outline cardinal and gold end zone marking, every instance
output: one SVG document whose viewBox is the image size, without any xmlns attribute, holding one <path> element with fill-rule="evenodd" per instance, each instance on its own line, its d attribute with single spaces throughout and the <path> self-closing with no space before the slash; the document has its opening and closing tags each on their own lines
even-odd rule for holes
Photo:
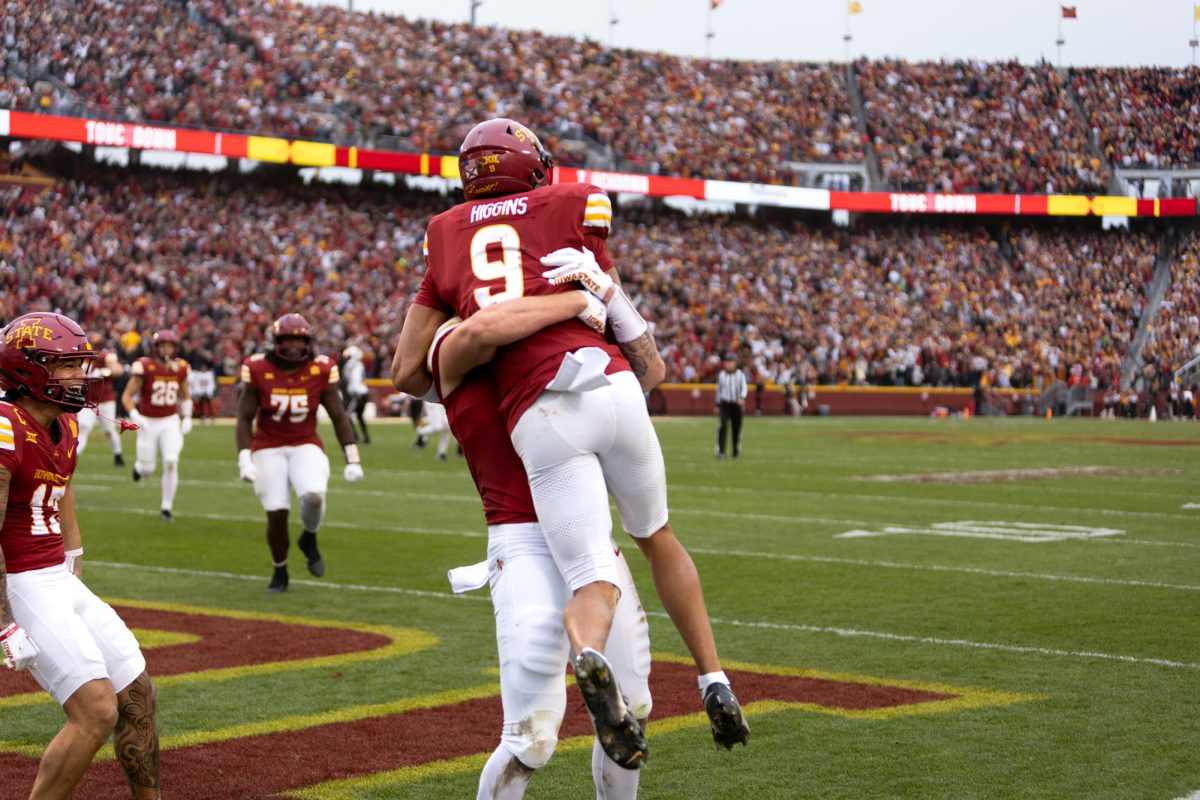
<svg viewBox="0 0 1200 800">
<path fill-rule="evenodd" d="M 1049 695 L 1003 692 L 973 687 L 880 678 L 871 676 L 755 664 L 747 662 L 723 662 L 725 669 L 775 675 L 900 688 L 932 693 L 953 695 L 952 699 L 937 700 L 873 709 L 846 709 L 807 703 L 772 700 L 755 701 L 745 705 L 743 711 L 748 718 L 795 710 L 866 720 L 887 720 L 919 715 L 954 712 L 987 707 L 997 707 L 1045 699 Z M 376 773 L 366 776 L 336 780 L 282 793 L 281 796 L 301 800 L 354 800 L 364 792 L 384 787 L 417 784 L 431 779 L 481 770 L 490 755 L 485 752 Z M 650 735 L 663 735 L 696 728 L 707 728 L 710 722 L 704 712 L 650 720 Z M 594 737 L 585 735 L 562 739 L 555 750 L 560 753 L 591 749 Z M 655 652 L 652 661 L 691 665 L 691 658 Z"/>
<path fill-rule="evenodd" d="M 221 681 L 293 671 L 342 667 L 356 663 L 400 657 L 431 648 L 440 641 L 437 637 L 422 630 L 266 613 L 211 608 L 178 604 L 110 598 L 106 601 L 111 605 L 162 611 L 201 616 L 212 616 L 254 621 L 274 622 L 342 631 L 349 630 L 379 635 L 390 640 L 388 644 L 377 648 L 314 658 L 274 661 L 223 668 L 214 668 L 166 676 L 151 676 L 158 688 Z M 53 703 L 53 699 L 42 690 L 0 698 L 0 715 L 10 708 Z M 190 635 L 173 631 L 156 631 L 151 634 L 149 647 L 188 643 Z M 140 629 L 137 633 L 140 642 L 147 632 Z M 0 740 L 0 750 L 11 750 L 4 742 Z"/>
</svg>

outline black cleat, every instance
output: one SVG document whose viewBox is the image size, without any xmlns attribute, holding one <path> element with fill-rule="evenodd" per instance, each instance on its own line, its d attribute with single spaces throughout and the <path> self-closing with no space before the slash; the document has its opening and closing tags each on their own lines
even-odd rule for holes
<svg viewBox="0 0 1200 800">
<path fill-rule="evenodd" d="M 286 566 L 281 567 L 275 567 L 271 581 L 265 591 L 269 593 L 281 593 L 287 591 L 289 580 L 288 572 Z"/>
<path fill-rule="evenodd" d="M 310 573 L 315 577 L 319 577 L 323 576 L 325 569 L 324 561 L 319 552 L 316 540 L 316 534 L 306 531 L 298 538 L 297 544 L 306 557 L 307 567 Z"/>
<path fill-rule="evenodd" d="M 704 696 L 704 708 L 710 720 L 712 736 L 718 748 L 732 749 L 734 745 L 740 742 L 744 745 L 748 742 L 750 731 L 739 703 L 728 685 L 721 683 L 709 684 Z"/>
<path fill-rule="evenodd" d="M 136 465 L 132 468 L 132 479 L 136 482 L 141 480 L 143 476 L 138 472 Z"/>
<path fill-rule="evenodd" d="M 607 756 L 624 769 L 638 769 L 644 765 L 648 752 L 648 746 L 642 729 L 630 712 L 618 687 L 610 666 L 602 654 L 586 647 L 574 661 L 575 679 L 594 724 L 597 738 Z"/>
<path fill-rule="evenodd" d="M 114 467 L 125 467 L 125 462 L 121 453 L 114 454 L 113 462 Z"/>
<path fill-rule="evenodd" d="M 167 523 L 173 523 L 173 516 L 171 511 L 167 509 L 160 509 L 160 520 Z"/>
</svg>

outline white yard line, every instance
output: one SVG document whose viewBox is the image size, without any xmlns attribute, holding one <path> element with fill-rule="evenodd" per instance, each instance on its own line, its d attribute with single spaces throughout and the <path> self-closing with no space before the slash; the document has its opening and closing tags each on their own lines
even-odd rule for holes
<svg viewBox="0 0 1200 800">
<path fill-rule="evenodd" d="M 339 583 L 292 578 L 288 584 L 317 588 L 380 593 L 389 593 L 441 599 L 462 600 L 490 602 L 490 597 L 483 594 L 456 594 L 393 587 Z M 218 578 L 259 583 L 267 579 L 264 575 L 249 575 L 218 571 L 196 570 L 93 560 L 88 560 L 88 567 L 99 567 L 165 574 L 183 575 L 204 578 Z"/>
<path fill-rule="evenodd" d="M 431 529 L 408 526 L 388 526 L 325 520 L 321 526 L 349 530 L 364 530 L 439 536 L 448 536 L 477 539 L 484 539 L 488 536 L 485 531 L 459 531 L 448 529 Z M 262 515 L 256 516 L 202 512 L 183 512 L 176 510 L 174 519 L 200 519 L 264 524 L 265 519 Z M 119 508 L 82 505 L 78 505 L 77 509 L 89 512 L 116 514 L 128 514 L 157 517 L 159 510 L 144 508 Z"/>
<path fill-rule="evenodd" d="M 833 627 L 717 619 L 713 618 L 711 623 L 742 627 L 786 631 L 827 634 L 845 637 L 860 637 L 943 646 L 968 648 L 1026 654 L 1031 654 L 1082 659 L 1095 659 L 1164 667 L 1174 669 L 1200 670 L 1200 663 L 1186 662 L 1155 658 L 1148 658 L 1088 651 L 1079 651 L 944 638 L 909 635 Z"/>
<path fill-rule="evenodd" d="M 1200 591 L 1200 585 L 1174 584 L 1164 582 L 1035 573 L 940 565 L 931 565 L 833 557 L 796 555 L 765 552 L 728 550 L 689 547 L 688 552 L 725 557 L 739 557 L 768 560 L 821 563 L 876 568 L 980 575 L 991 577 L 1029 579 L 1048 581 L 1153 588 L 1186 591 Z"/>
<path fill-rule="evenodd" d="M 1090 660 L 1094 659 L 1178 669 L 1200 670 L 1200 663 L 1182 662 L 1166 659 L 1138 657 L 1089 651 L 1068 650 L 956 639 L 910 635 L 836 627 L 720 619 L 712 618 L 712 624 L 759 629 L 836 635 L 842 637 L 857 637 L 949 647 L 969 648 L 1032 655 L 1063 657 Z M 293 584 L 316 588 L 349 591 L 401 594 L 438 599 L 490 602 L 490 598 L 481 593 L 456 595 L 449 592 L 443 593 L 393 587 L 338 583 L 306 580 L 292 580 Z M 219 578 L 261 583 L 264 576 L 140 565 L 103 561 L 90 561 L 89 566 L 96 567 L 210 578 Z M 650 617 L 669 618 L 664 612 L 649 612 Z"/>
</svg>

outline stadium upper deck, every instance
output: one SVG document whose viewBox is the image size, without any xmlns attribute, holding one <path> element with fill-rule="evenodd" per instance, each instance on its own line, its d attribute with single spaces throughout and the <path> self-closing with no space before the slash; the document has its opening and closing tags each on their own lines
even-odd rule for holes
<svg viewBox="0 0 1200 800">
<path fill-rule="evenodd" d="M 900 190 L 974 192 L 1102 192 L 1112 163 L 1152 166 L 1200 164 L 1196 125 L 1200 73 L 1195 69 L 1074 70 L 1069 78 L 1045 65 L 954 63 L 857 62 L 848 71 L 844 65 L 710 61 L 624 50 L 531 32 L 422 22 L 265 0 L 198 0 L 140 4 L 35 0 L 6 4 L 0 106 L 96 114 L 98 106 L 127 121 L 151 121 L 335 141 L 380 142 L 414 151 L 453 152 L 467 127 L 484 115 L 510 114 L 545 132 L 565 164 L 589 155 L 624 170 L 778 184 L 798 183 L 794 162 L 864 162 L 873 150 L 886 186 Z M 854 87 L 862 93 L 863 117 L 856 116 L 850 98 Z"/>
</svg>

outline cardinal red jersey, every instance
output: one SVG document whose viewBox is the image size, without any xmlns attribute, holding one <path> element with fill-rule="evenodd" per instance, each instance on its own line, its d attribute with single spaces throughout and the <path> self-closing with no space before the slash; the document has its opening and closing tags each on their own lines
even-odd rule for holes
<svg viewBox="0 0 1200 800">
<path fill-rule="evenodd" d="M 430 361 L 435 386 L 445 408 L 451 431 L 462 448 L 463 454 L 482 501 L 486 520 L 489 525 L 538 522 L 524 466 L 511 442 L 499 409 L 499 397 L 491 372 L 483 368 L 475 369 L 447 396 L 442 396 L 438 353 L 445 336 L 434 342 Z"/>
<path fill-rule="evenodd" d="M 116 397 L 114 389 L 113 378 L 110 376 L 103 379 L 100 386 L 100 392 L 97 403 L 102 403 L 115 401 Z M 106 361 L 108 357 L 108 353 L 103 351 L 98 354 L 94 363 L 93 372 L 106 368 Z"/>
<path fill-rule="evenodd" d="M 465 319 L 483 306 L 526 295 L 546 295 L 574 287 L 551 287 L 542 276 L 540 258 L 562 247 L 591 248 L 603 270 L 612 266 L 605 244 L 611 224 L 611 203 L 600 188 L 584 184 L 558 184 L 511 196 L 467 202 L 435 217 L 427 228 L 425 244 L 426 273 L 414 302 Z M 575 318 L 551 326 L 526 339 L 500 349 L 492 365 L 501 401 L 501 410 L 510 432 L 526 409 L 556 375 L 565 354 L 589 345 L 606 349 L 611 359 L 607 372 L 631 369 L 617 347 Z"/>
<path fill-rule="evenodd" d="M 137 404 L 140 413 L 149 418 L 160 418 L 177 414 L 180 394 L 187 381 L 190 368 L 186 361 L 180 358 L 172 358 L 168 363 L 154 357 L 141 357 L 132 365 L 131 374 L 135 376 L 141 376 L 143 380 Z"/>
<path fill-rule="evenodd" d="M 252 450 L 307 444 L 315 444 L 323 448 L 322 442 L 317 432 L 317 412 L 322 394 L 328 386 L 336 386 L 340 378 L 337 363 L 323 355 L 319 355 L 290 370 L 282 369 L 262 353 L 247 358 L 241 369 L 241 380 L 245 385 L 254 387 L 258 394 L 259 406 L 251 446 Z"/>
<path fill-rule="evenodd" d="M 0 465 L 11 474 L 7 506 L 0 534 L 0 544 L 9 574 L 62 564 L 65 558 L 63 539 L 59 519 L 59 503 L 77 463 L 78 428 L 74 414 L 62 413 L 52 425 L 58 435 L 57 440 L 26 411 L 11 403 L 0 401 Z"/>
</svg>

